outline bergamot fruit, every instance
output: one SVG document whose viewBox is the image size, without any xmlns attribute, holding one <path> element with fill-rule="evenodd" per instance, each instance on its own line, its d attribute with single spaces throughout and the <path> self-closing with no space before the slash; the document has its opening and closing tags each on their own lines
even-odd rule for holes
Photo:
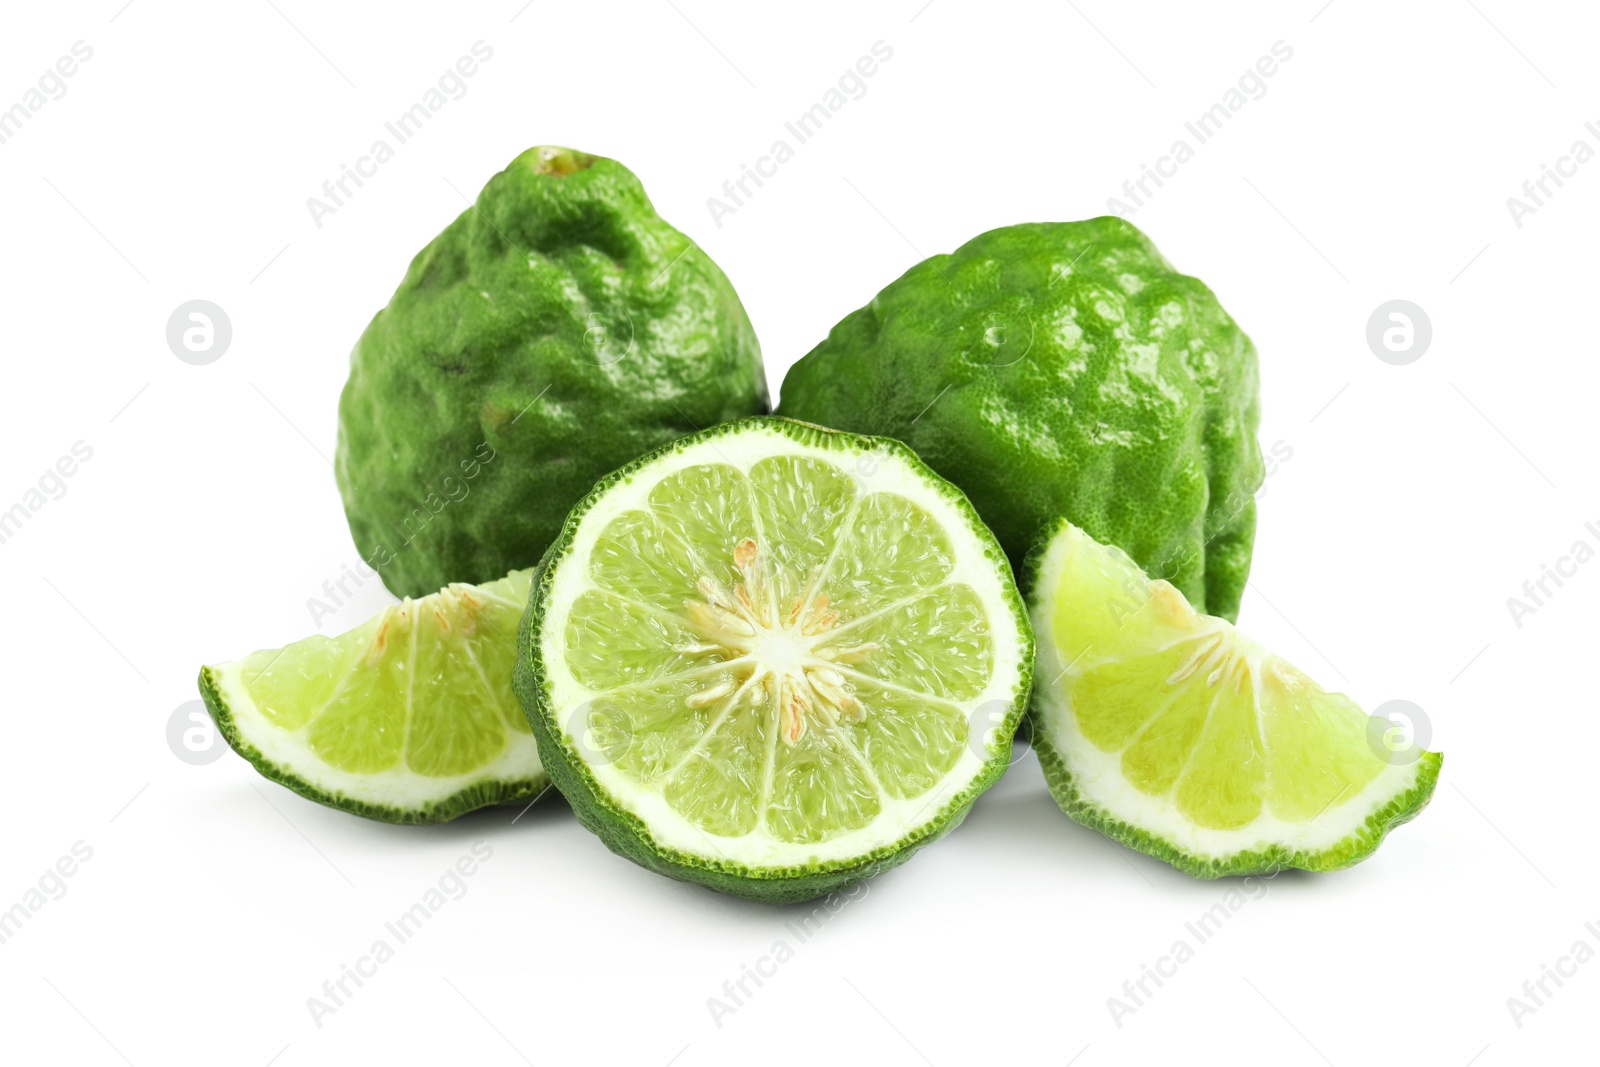
<svg viewBox="0 0 1600 1067">
<path fill-rule="evenodd" d="M 910 445 L 934 470 L 963 488 L 1018 567 L 1041 530 L 1062 514 L 1098 539 L 1121 546 L 1149 571 L 1170 581 L 1201 610 L 1235 619 L 1249 567 L 1263 464 L 1257 440 L 1258 392 L 1256 350 L 1203 283 L 1175 272 L 1145 235 L 1122 219 L 1103 217 L 1081 222 L 1015 225 L 983 233 L 952 253 L 925 259 L 844 320 L 790 370 L 782 386 L 778 413 L 849 431 L 894 437 Z"/>
<path fill-rule="evenodd" d="M 697 428 L 768 410 L 766 388 L 756 336 L 728 279 L 694 242 L 659 218 L 635 175 L 615 160 L 559 148 L 527 150 L 487 183 L 475 202 L 416 256 L 389 305 L 376 315 L 356 345 L 341 402 L 337 466 L 346 512 L 357 547 L 396 595 L 422 595 L 452 581 L 485 582 L 537 562 L 569 511 L 599 477 L 645 452 Z"/>
<path fill-rule="evenodd" d="M 315 635 L 280 649 L 258 651 L 241 660 L 201 669 L 200 691 L 221 734 L 259 773 L 317 802 L 375 819 L 403 823 L 437 823 L 482 806 L 535 800 L 550 784 L 511 686 L 516 629 L 527 602 L 531 571 L 525 570 L 481 586 L 454 584 L 430 596 L 393 605 L 337 638 Z"/>
<path fill-rule="evenodd" d="M 515 682 L 549 772 L 582 821 L 614 851 L 654 871 L 760 901 L 793 902 L 826 893 L 896 865 L 958 824 L 974 801 L 1005 769 L 1032 675 L 1032 637 L 1006 558 L 963 495 L 901 445 L 771 417 L 729 423 L 673 443 L 609 475 L 578 505 L 538 571 L 519 643 Z"/>
<path fill-rule="evenodd" d="M 1241 634 L 1225 620 L 1199 615 L 1168 581 L 1151 580 L 1119 549 L 1103 545 L 1064 520 L 1031 558 L 1030 608 L 1038 642 L 1037 679 L 1030 716 L 1032 739 L 1051 792 L 1066 814 L 1114 839 L 1199 877 L 1267 873 L 1290 867 L 1325 872 L 1364 860 L 1393 828 L 1413 818 L 1432 797 L 1443 756 L 1394 741 L 1390 722 L 1367 715 L 1346 695 L 1327 692 L 1290 664 Z"/>
</svg>

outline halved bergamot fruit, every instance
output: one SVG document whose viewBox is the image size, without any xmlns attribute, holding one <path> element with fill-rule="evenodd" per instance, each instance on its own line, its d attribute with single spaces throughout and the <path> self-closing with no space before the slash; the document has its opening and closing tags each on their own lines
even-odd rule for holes
<svg viewBox="0 0 1600 1067">
<path fill-rule="evenodd" d="M 519 646 L 515 686 L 533 725 L 544 764 L 583 822 L 613 850 L 652 870 L 759 901 L 788 902 L 824 894 L 905 861 L 915 849 L 952 829 L 1005 768 L 1031 680 L 1032 637 L 1005 557 L 964 496 L 897 442 L 840 433 L 789 420 L 759 418 L 724 424 L 652 452 L 604 479 L 576 508 L 538 571 Z"/>
<path fill-rule="evenodd" d="M 1343 694 L 1331 693 L 1220 618 L 1200 615 L 1169 582 L 1149 579 L 1121 550 L 1101 544 L 1063 520 L 1029 558 L 1030 607 L 1038 640 L 1037 679 L 1031 713 L 1032 739 L 1052 794 L 1068 816 L 1197 877 L 1268 873 L 1289 867 L 1323 872 L 1348 866 L 1368 856 L 1392 828 L 1414 817 L 1433 795 L 1442 755 L 1393 744 L 1392 734 Z"/>
<path fill-rule="evenodd" d="M 453 584 L 435 594 L 389 606 L 360 626 L 338 637 L 315 635 L 280 649 L 255 652 L 241 661 L 203 667 L 198 685 L 217 727 L 232 748 L 264 775 L 315 801 L 374 819 L 403 823 L 439 823 L 476 808 L 534 799 L 550 785 L 511 687 L 516 630 L 528 599 L 531 569 L 479 586 Z"/>
</svg>

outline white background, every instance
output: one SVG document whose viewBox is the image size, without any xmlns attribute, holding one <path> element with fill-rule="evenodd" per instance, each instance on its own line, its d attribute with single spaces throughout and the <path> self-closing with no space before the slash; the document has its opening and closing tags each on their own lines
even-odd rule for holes
<svg viewBox="0 0 1600 1067">
<path fill-rule="evenodd" d="M 6 676 L 0 910 L 17 902 L 79 840 L 92 856 L 0 951 L 0 1056 L 11 1062 L 267 1065 L 397 1062 L 699 1064 L 839 1062 L 1128 1064 L 1240 1057 L 1289 1064 L 1508 1064 L 1591 1060 L 1600 963 L 1587 963 L 1518 1027 L 1506 1001 L 1583 939 L 1600 951 L 1600 864 L 1593 849 L 1597 563 L 1586 564 L 1519 626 L 1506 602 L 1600 523 L 1593 473 L 1598 162 L 1588 164 L 1517 227 L 1505 202 L 1600 119 L 1594 16 L 1580 5 L 1346 0 L 1216 5 L 944 1 L 790 7 L 678 0 L 611 6 L 515 0 L 431 5 L 105 0 L 11 6 L 0 42 L 0 108 L 15 102 L 79 39 L 94 55 L 0 152 L 5 380 L 0 510 L 17 502 L 79 440 L 94 454 L 0 551 Z M 259 778 L 235 755 L 192 767 L 169 751 L 165 728 L 200 667 L 312 633 L 308 598 L 355 560 L 329 464 L 348 349 L 419 250 L 497 170 L 530 144 L 565 144 L 619 158 L 638 172 L 662 214 L 699 241 L 733 279 L 761 336 L 771 384 L 837 320 L 915 262 L 998 224 L 1094 216 L 1281 39 L 1294 56 L 1134 217 L 1178 267 L 1207 281 L 1261 350 L 1264 443 L 1293 450 L 1267 480 L 1243 628 L 1367 707 L 1402 698 L 1421 705 L 1448 760 L 1433 805 L 1361 866 L 1329 876 L 1279 876 L 1203 946 L 1184 930 L 1227 892 L 1120 848 L 1060 815 L 1027 755 L 952 836 L 880 879 L 803 945 L 784 927 L 803 912 L 756 906 L 654 876 L 607 852 L 553 795 L 517 821 L 504 809 L 425 829 L 385 826 L 319 807 Z M 305 204 L 480 38 L 495 51 L 456 99 L 320 229 Z M 305 1004 L 480 839 L 494 856 L 429 926 L 319 1028 Z M 705 203 L 881 39 L 894 57 L 746 206 L 716 226 Z M 1433 321 L 1432 347 L 1408 367 L 1381 363 L 1364 341 L 1372 309 L 1394 297 L 1415 301 Z M 232 347 L 209 367 L 180 363 L 164 340 L 168 315 L 198 297 L 231 316 Z M 1156 995 L 1117 1026 L 1106 1002 L 1182 938 L 1197 950 Z M 797 951 L 754 997 L 716 1026 L 706 1003 L 783 938 Z M 321 631 L 351 626 L 386 599 L 374 582 Z"/>
</svg>

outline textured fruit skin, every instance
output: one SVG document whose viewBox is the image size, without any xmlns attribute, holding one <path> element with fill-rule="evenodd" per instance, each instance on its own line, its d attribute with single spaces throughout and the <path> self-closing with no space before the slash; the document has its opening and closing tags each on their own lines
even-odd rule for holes
<svg viewBox="0 0 1600 1067">
<path fill-rule="evenodd" d="M 1063 811 L 1074 820 L 1130 848 L 1164 861 L 1195 878 L 1212 879 L 1229 876 L 1270 875 L 1290 868 L 1324 873 L 1349 867 L 1371 856 L 1391 830 L 1415 818 L 1431 799 L 1442 765 L 1442 753 L 1421 752 L 1419 774 L 1414 786 L 1368 817 L 1360 830 L 1327 849 L 1315 851 L 1295 850 L 1279 846 L 1237 853 L 1223 860 L 1191 853 L 1115 817 L 1082 797 L 1069 768 L 1041 731 L 1033 731 L 1033 744 L 1050 792 Z"/>
<path fill-rule="evenodd" d="M 1099 541 L 1117 544 L 1153 576 L 1167 578 L 1201 611 L 1234 620 L 1248 574 L 1263 465 L 1256 434 L 1259 416 L 1256 350 L 1202 282 L 1175 272 L 1147 237 L 1124 219 L 1101 217 L 1079 222 L 1019 224 L 985 232 L 953 252 L 922 261 L 841 322 L 790 370 L 782 386 L 778 414 L 855 432 L 890 436 L 909 444 L 932 468 L 965 490 L 1018 569 L 1041 529 L 1063 514 Z"/>
<path fill-rule="evenodd" d="M 1416 817 L 1430 802 L 1442 767 L 1443 753 L 1428 751 L 1418 753 L 1418 772 L 1414 785 L 1368 816 L 1359 829 L 1326 849 L 1312 851 L 1291 849 L 1280 845 L 1233 854 L 1224 859 L 1192 853 L 1119 818 L 1083 796 L 1075 776 L 1047 731 L 1038 727 L 1035 720 L 1048 680 L 1034 688 L 1023 727 L 1037 756 L 1050 793 L 1064 813 L 1077 822 L 1129 848 L 1164 861 L 1184 873 L 1202 879 L 1254 875 L 1271 876 L 1289 868 L 1322 873 L 1347 868 L 1371 856 L 1390 831 Z M 1040 536 L 1023 563 L 1030 615 L 1039 609 L 1046 591 L 1038 576 L 1050 544 L 1068 520 L 1057 520 Z"/>
<path fill-rule="evenodd" d="M 1026 709 L 1033 679 L 1034 649 L 1032 627 L 1019 591 L 1007 580 L 1007 605 L 1020 630 L 1022 664 L 1012 704 L 993 728 L 990 757 L 972 782 L 915 832 L 896 844 L 844 863 L 819 863 L 803 867 L 753 869 L 737 862 L 712 860 L 660 845 L 645 822 L 622 807 L 601 784 L 579 756 L 549 700 L 546 672 L 539 650 L 540 636 L 548 622 L 545 598 L 558 566 L 573 551 L 573 540 L 583 516 L 613 485 L 627 480 L 658 457 L 702 439 L 736 435 L 752 425 L 769 425 L 805 443 L 851 450 L 888 451 L 902 457 L 972 516 L 972 528 L 985 542 L 985 556 L 1004 568 L 1005 556 L 958 488 L 941 479 L 901 443 L 851 434 L 780 418 L 753 418 L 717 426 L 634 460 L 602 480 L 573 510 L 559 538 L 550 547 L 533 574 L 529 604 L 519 628 L 513 686 L 527 716 L 538 746 L 541 763 L 582 824 L 617 854 L 659 874 L 758 902 L 779 905 L 805 901 L 841 890 L 906 862 L 917 850 L 959 826 L 977 798 L 1001 777 L 1010 761 L 1012 739 Z"/>
<path fill-rule="evenodd" d="M 769 410 L 758 340 L 732 285 L 704 251 L 657 215 L 636 176 L 613 160 L 555 148 L 533 148 L 492 178 L 472 205 L 415 257 L 389 305 L 374 317 L 352 352 L 350 375 L 341 397 L 337 465 L 348 523 L 361 554 L 395 594 L 421 596 L 451 582 L 485 582 L 538 561 L 572 507 L 599 477 L 652 448 L 704 426 Z"/>
</svg>

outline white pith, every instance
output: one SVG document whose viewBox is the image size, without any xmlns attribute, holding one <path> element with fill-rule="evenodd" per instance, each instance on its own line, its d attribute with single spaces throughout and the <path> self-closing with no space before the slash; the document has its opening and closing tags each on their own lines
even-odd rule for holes
<svg viewBox="0 0 1600 1067">
<path fill-rule="evenodd" d="M 303 725 L 292 731 L 283 729 L 259 710 L 243 680 L 244 662 L 236 660 L 213 667 L 216 676 L 218 692 L 242 741 L 256 749 L 266 761 L 324 793 L 341 795 L 356 801 L 389 808 L 418 809 L 487 782 L 547 782 L 532 734 L 505 726 L 505 746 L 492 760 L 462 775 L 427 776 L 410 769 L 403 755 L 390 767 L 375 773 L 352 773 L 324 762 L 308 744 L 308 733 L 318 714 L 311 714 Z M 486 685 L 499 702 L 510 701 L 509 711 L 520 716 L 506 679 L 502 685 Z M 499 600 L 520 611 L 521 607 L 480 586 L 474 594 Z M 413 602 L 421 611 L 433 600 L 432 596 Z"/>
<path fill-rule="evenodd" d="M 1036 635 L 1035 730 L 1062 756 L 1082 801 L 1195 857 L 1223 861 L 1240 854 L 1276 847 L 1309 853 L 1324 851 L 1360 831 L 1367 818 L 1415 785 L 1423 762 L 1389 764 L 1356 793 L 1338 801 L 1310 821 L 1288 821 L 1273 815 L 1264 804 L 1261 813 L 1246 826 L 1225 830 L 1198 826 L 1178 809 L 1170 792 L 1158 796 L 1143 792 L 1127 780 L 1121 767 L 1122 751 L 1105 751 L 1088 740 L 1080 730 L 1069 694 L 1072 679 L 1096 664 L 1063 662 L 1054 631 L 1055 613 L 1046 594 L 1058 586 L 1064 565 L 1088 537 L 1076 528 L 1064 528 L 1050 543 L 1039 566 L 1031 613 Z M 1256 686 L 1277 657 L 1221 619 L 1204 617 L 1199 631 L 1208 654 L 1194 668 L 1230 672 L 1244 668 Z M 1137 565 L 1127 562 L 1137 576 Z"/>
<path fill-rule="evenodd" d="M 993 671 L 983 691 L 969 701 L 942 700 L 966 710 L 970 735 L 955 766 L 930 790 L 914 798 L 898 799 L 880 790 L 878 815 L 869 824 L 818 843 L 795 844 L 767 833 L 764 812 L 753 830 L 739 837 L 714 837 L 672 808 L 655 786 L 648 786 L 601 759 L 584 761 L 599 786 L 618 806 L 643 820 L 657 845 L 714 861 L 761 869 L 845 861 L 896 843 L 939 816 L 949 801 L 969 787 L 990 757 L 993 722 L 973 711 L 997 701 L 1008 705 L 1017 698 L 1021 680 L 1020 653 L 1024 640 L 1007 598 L 1006 583 L 973 529 L 971 516 L 894 452 L 871 453 L 870 475 L 852 465 L 870 453 L 809 445 L 767 427 L 753 427 L 692 443 L 656 460 L 606 492 L 581 519 L 567 554 L 555 570 L 545 602 L 543 627 L 537 637 L 551 708 L 565 748 L 574 755 L 589 751 L 565 730 L 573 724 L 575 710 L 604 692 L 579 683 L 565 663 L 563 621 L 580 595 L 596 587 L 588 566 L 596 541 L 612 520 L 630 510 L 650 510 L 649 494 L 657 484 L 677 471 L 705 464 L 728 465 L 746 474 L 761 460 L 781 456 L 820 460 L 854 477 L 858 500 L 880 491 L 902 495 L 932 516 L 948 535 L 955 563 L 943 584 L 962 583 L 974 590 L 985 610 L 992 643 Z M 751 639 L 745 689 L 762 678 L 796 677 L 811 668 L 831 669 L 831 661 L 810 651 L 804 623 L 818 619 L 808 603 L 792 626 L 777 625 Z M 808 710 L 814 715 L 852 714 L 850 707 L 824 698 Z"/>
</svg>

